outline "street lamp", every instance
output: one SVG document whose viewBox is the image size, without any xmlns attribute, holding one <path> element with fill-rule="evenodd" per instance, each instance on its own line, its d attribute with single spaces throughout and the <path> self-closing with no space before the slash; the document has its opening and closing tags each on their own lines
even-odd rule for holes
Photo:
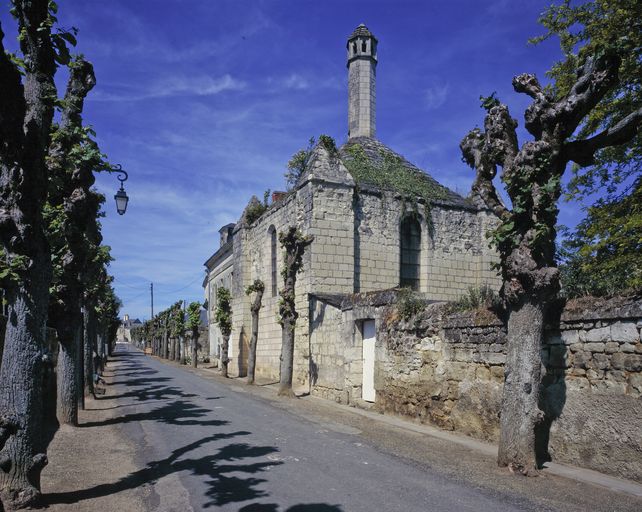
<svg viewBox="0 0 642 512">
<path fill-rule="evenodd" d="M 109 172 L 115 172 L 123 175 L 122 177 L 117 175 L 117 178 L 120 182 L 120 188 L 117 192 L 114 197 L 116 202 L 117 211 L 119 215 L 123 215 L 126 211 L 129 198 L 126 193 L 122 183 L 128 179 L 128 175 L 122 168 L 120 164 L 116 164 Z"/>
</svg>

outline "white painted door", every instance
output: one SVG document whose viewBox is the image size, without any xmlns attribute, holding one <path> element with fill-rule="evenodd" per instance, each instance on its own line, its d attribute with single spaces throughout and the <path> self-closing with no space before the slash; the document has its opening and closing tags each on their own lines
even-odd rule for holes
<svg viewBox="0 0 642 512">
<path fill-rule="evenodd" d="M 375 320 L 365 320 L 363 324 L 363 370 L 362 393 L 362 400 L 370 402 L 375 402 L 374 372 L 375 360 L 375 343 L 376 341 Z"/>
</svg>

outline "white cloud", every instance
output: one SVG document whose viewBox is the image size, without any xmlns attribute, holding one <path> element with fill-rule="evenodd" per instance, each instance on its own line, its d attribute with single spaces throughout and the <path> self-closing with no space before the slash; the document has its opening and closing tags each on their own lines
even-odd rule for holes
<svg viewBox="0 0 642 512">
<path fill-rule="evenodd" d="M 424 92 L 424 104 L 428 110 L 436 109 L 443 105 L 447 98 L 449 91 L 449 87 L 448 83 L 443 85 L 436 85 L 428 87 Z"/>
<path fill-rule="evenodd" d="M 91 98 L 97 101 L 135 101 L 180 96 L 212 96 L 227 91 L 237 91 L 246 88 L 246 82 L 233 78 L 229 73 L 217 78 L 209 76 L 193 77 L 175 76 L 155 81 L 145 89 L 124 88 L 117 92 L 105 92 L 98 90 Z"/>
<path fill-rule="evenodd" d="M 310 88 L 310 82 L 304 77 L 298 74 L 294 73 L 286 77 L 283 81 L 283 86 L 290 89 L 301 90 Z"/>
</svg>

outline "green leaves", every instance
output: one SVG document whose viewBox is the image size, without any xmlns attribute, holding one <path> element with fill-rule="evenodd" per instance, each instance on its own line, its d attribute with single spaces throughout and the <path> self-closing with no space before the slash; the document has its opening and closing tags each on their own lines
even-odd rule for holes
<svg viewBox="0 0 642 512">
<path fill-rule="evenodd" d="M 255 279 L 255 280 L 252 284 L 247 287 L 245 291 L 246 295 L 250 295 L 250 294 L 259 292 L 263 292 L 265 288 L 264 283 L 259 279 Z"/>
<path fill-rule="evenodd" d="M 558 257 L 561 261 L 562 288 L 565 295 L 571 297 L 588 294 L 595 295 L 609 295 L 627 290 L 642 289 L 642 200 L 642 176 L 631 187 L 631 192 L 612 200 L 602 200 L 587 210 L 587 217 L 576 227 L 575 231 L 567 235 L 558 250 Z"/>
<path fill-rule="evenodd" d="M 494 107 L 500 105 L 500 101 L 496 96 L 496 90 L 490 94 L 492 95 L 486 96 L 480 95 L 481 107 L 488 112 Z"/>
<path fill-rule="evenodd" d="M 4 248 L 0 248 L 0 285 L 5 288 L 8 288 L 19 284 L 22 279 L 21 273 L 27 270 L 31 260 L 26 256 L 22 255 L 11 255 L 6 252 Z"/>
<path fill-rule="evenodd" d="M 215 320 L 218 325 L 222 335 L 227 337 L 231 334 L 232 326 L 231 292 L 225 287 L 220 287 L 217 291 L 217 303 L 215 313 Z"/>
<path fill-rule="evenodd" d="M 191 302 L 187 308 L 188 319 L 187 322 L 187 328 L 193 332 L 198 330 L 200 326 L 200 313 L 202 306 L 200 302 Z"/>
</svg>

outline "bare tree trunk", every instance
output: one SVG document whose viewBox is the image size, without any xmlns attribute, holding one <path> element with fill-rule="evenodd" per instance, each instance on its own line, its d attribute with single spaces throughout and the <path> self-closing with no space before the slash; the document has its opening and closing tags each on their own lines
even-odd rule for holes
<svg viewBox="0 0 642 512">
<path fill-rule="evenodd" d="M 86 395 L 95 395 L 94 384 L 94 374 L 98 371 L 94 366 L 94 353 L 97 353 L 97 342 L 96 321 L 95 310 L 91 304 L 85 310 L 84 363 L 84 387 Z"/>
<path fill-rule="evenodd" d="M 80 392 L 78 374 L 81 340 L 82 332 L 81 330 L 82 322 L 78 322 L 75 326 L 71 325 L 63 330 L 59 331 L 59 349 L 57 367 L 56 373 L 57 377 L 57 404 L 56 413 L 59 423 L 78 426 L 78 409 Z"/>
<path fill-rule="evenodd" d="M 282 346 L 280 360 L 280 379 L 278 391 L 278 396 L 286 396 L 295 398 L 296 396 L 292 389 L 293 373 L 294 341 L 294 329 L 295 319 L 284 321 L 282 327 Z"/>
<path fill-rule="evenodd" d="M 192 340 L 191 346 L 192 350 L 191 361 L 191 366 L 196 369 L 197 365 L 199 337 L 199 333 L 198 330 L 194 330 L 192 333 L 191 341 Z"/>
<path fill-rule="evenodd" d="M 249 347 L 248 364 L 247 384 L 254 384 L 255 380 L 256 354 L 258 338 L 259 316 L 264 289 L 262 281 L 260 285 L 255 287 L 255 291 L 256 295 L 251 306 L 252 325 L 251 330 L 251 335 Z"/>
<path fill-rule="evenodd" d="M 310 236 L 303 236 L 296 227 L 290 227 L 287 232 L 278 234 L 281 245 L 285 250 L 284 259 L 284 287 L 280 293 L 281 300 L 279 307 L 279 313 L 282 330 L 282 344 L 280 360 L 280 379 L 278 392 L 279 396 L 297 397 L 292 390 L 293 372 L 294 342 L 295 326 L 298 315 L 295 306 L 295 296 L 296 276 L 302 268 L 302 259 L 305 249 L 314 239 Z"/>
<path fill-rule="evenodd" d="M 539 403 L 541 372 L 541 349 L 545 314 L 543 302 L 537 299 L 529 300 L 524 297 L 520 304 L 511 307 L 507 324 L 508 333 L 507 356 L 500 422 L 500 435 L 498 464 L 523 474 L 537 473 L 537 466 L 535 446 L 535 427 L 543 420 L 544 414 L 539 408 Z"/>
<path fill-rule="evenodd" d="M 221 375 L 224 377 L 228 377 L 228 366 L 229 360 L 228 356 L 229 348 L 229 340 L 230 336 L 223 336 L 222 343 L 220 349 L 220 363 Z"/>
<path fill-rule="evenodd" d="M 0 412 L 3 417 L 11 417 L 17 428 L 17 432 L 7 440 L 0 454 L 0 479 L 2 503 L 8 507 L 24 507 L 36 502 L 40 494 L 40 473 L 47 463 L 47 459 L 42 441 L 43 415 L 42 386 L 47 355 L 45 349 L 45 314 L 47 307 L 48 287 L 30 286 L 29 292 L 22 286 L 10 299 L 3 357 L 0 373 L 0 382 L 12 384 L 0 386 Z M 36 272 L 42 272 L 44 268 L 35 266 Z M 47 262 L 41 262 L 46 270 Z M 33 280 L 33 285 L 40 280 Z"/>
<path fill-rule="evenodd" d="M 44 412 L 42 383 L 47 357 L 45 350 L 47 313 L 51 267 L 50 251 L 44 232 L 42 209 L 46 201 L 48 174 L 45 159 L 50 134 L 56 90 L 53 78 L 55 71 L 54 54 L 48 17 L 48 2 L 44 0 L 14 1 L 14 12 L 18 22 L 21 49 L 26 63 L 23 80 L 2 44 L 4 33 L 0 30 L 0 138 L 0 238 L 6 259 L 16 264 L 18 278 L 7 288 L 8 316 L 0 375 L 0 417 L 11 417 L 18 431 L 8 439 L 0 453 L 0 496 L 3 504 L 9 508 L 34 505 L 40 494 L 40 472 L 47 462 L 42 433 Z"/>
<path fill-rule="evenodd" d="M 186 336 L 184 335 L 180 337 L 180 343 L 181 347 L 180 354 L 180 364 L 185 365 L 187 364 L 186 358 L 187 352 L 186 348 L 187 342 Z"/>
</svg>

